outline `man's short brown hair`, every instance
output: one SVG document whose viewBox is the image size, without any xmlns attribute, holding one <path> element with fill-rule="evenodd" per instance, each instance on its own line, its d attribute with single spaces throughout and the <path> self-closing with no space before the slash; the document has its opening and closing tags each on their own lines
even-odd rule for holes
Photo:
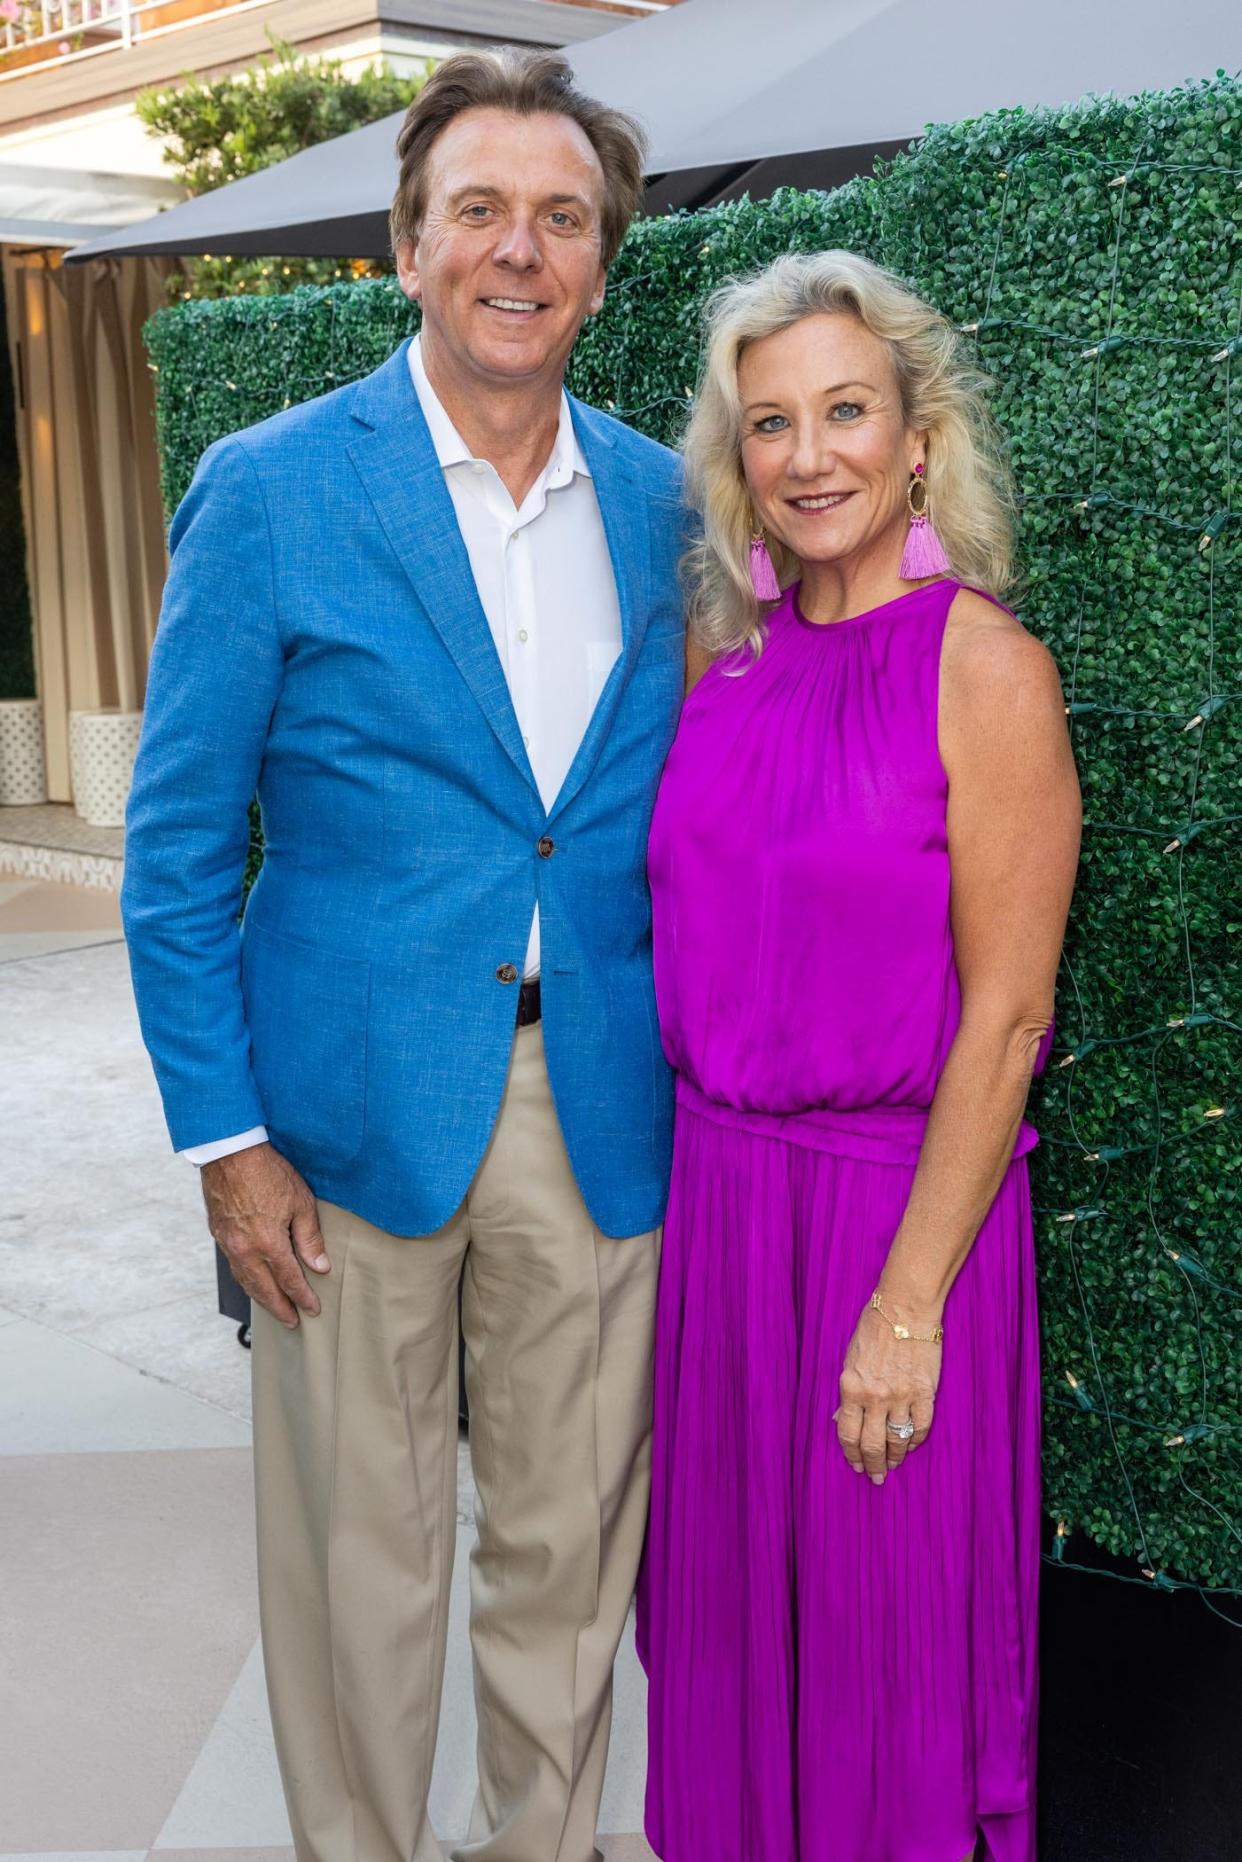
<svg viewBox="0 0 1242 1862">
<path fill-rule="evenodd" d="M 565 116 L 579 125 L 592 144 L 603 171 L 604 189 L 601 217 L 602 261 L 606 268 L 612 262 L 639 207 L 643 189 L 648 139 L 635 119 L 576 90 L 571 67 L 561 54 L 550 51 L 501 48 L 454 55 L 437 67 L 409 107 L 397 141 L 401 174 L 389 217 L 393 252 L 401 241 L 416 241 L 426 206 L 426 184 L 430 152 L 438 136 L 456 116 L 471 108 L 495 108 L 525 116 L 543 113 Z"/>
</svg>

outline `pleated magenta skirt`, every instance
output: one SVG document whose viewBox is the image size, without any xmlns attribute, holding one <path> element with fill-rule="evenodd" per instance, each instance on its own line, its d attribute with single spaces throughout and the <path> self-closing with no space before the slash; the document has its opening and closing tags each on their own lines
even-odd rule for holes
<svg viewBox="0 0 1242 1862">
<path fill-rule="evenodd" d="M 759 1119 L 705 1102 L 682 1084 L 657 1316 L 652 1512 L 639 1592 L 639 1651 L 649 1678 L 648 1841 L 666 1862 L 961 1862 L 978 1843 L 978 1862 L 1034 1862 L 1039 1537 L 1039 1353 L 1027 1163 L 1015 1158 L 948 1301 L 942 1378 L 931 1437 L 879 1488 L 842 1457 L 832 1419 L 846 1346 L 877 1280 L 909 1195 L 915 1155 L 843 1120 L 823 1124 Z"/>
</svg>

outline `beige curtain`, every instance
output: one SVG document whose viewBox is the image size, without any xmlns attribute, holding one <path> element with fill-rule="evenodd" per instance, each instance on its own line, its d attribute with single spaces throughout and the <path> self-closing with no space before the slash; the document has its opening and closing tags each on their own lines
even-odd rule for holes
<svg viewBox="0 0 1242 1862">
<path fill-rule="evenodd" d="M 58 251 L 0 248 L 17 413 L 38 687 L 44 706 L 50 797 L 69 803 L 68 714 L 71 709 L 140 709 L 166 565 L 152 383 L 140 331 L 147 317 L 164 302 L 164 280 L 177 260 L 104 259 L 66 268 Z"/>
</svg>

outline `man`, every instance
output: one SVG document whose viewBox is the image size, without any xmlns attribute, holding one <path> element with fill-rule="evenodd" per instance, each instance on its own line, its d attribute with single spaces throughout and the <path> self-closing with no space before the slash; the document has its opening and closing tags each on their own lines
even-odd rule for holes
<svg viewBox="0 0 1242 1862">
<path fill-rule="evenodd" d="M 200 1163 L 210 1227 L 252 1300 L 261 1620 L 277 1745 L 300 1862 L 440 1862 L 426 1808 L 441 1685 L 455 1514 L 457 1297 L 460 1279 L 480 1535 L 471 1578 L 480 1787 L 462 1862 L 591 1862 L 606 1753 L 613 1663 L 642 1547 L 648 1479 L 650 1336 L 671 1130 L 671 1085 L 655 1027 L 645 869 L 647 823 L 682 692 L 683 634 L 676 569 L 683 538 L 677 461 L 663 449 L 564 396 L 562 378 L 578 328 L 595 310 L 642 185 L 642 143 L 634 124 L 577 93 L 559 56 L 464 54 L 440 66 L 406 115 L 392 228 L 402 288 L 422 305 L 422 334 L 370 377 L 211 446 L 173 523 L 171 566 L 130 810 L 124 906 L 138 1003 L 175 1145 Z M 239 937 L 235 922 L 251 794 L 263 807 L 267 856 Z"/>
</svg>

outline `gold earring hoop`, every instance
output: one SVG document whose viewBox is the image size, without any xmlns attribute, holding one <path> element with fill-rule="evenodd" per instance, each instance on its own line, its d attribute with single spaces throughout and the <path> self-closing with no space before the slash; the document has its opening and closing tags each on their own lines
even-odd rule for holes
<svg viewBox="0 0 1242 1862">
<path fill-rule="evenodd" d="M 924 464 L 920 462 L 914 466 L 906 491 L 910 520 L 899 572 L 903 580 L 917 580 L 950 572 L 949 560 L 943 544 L 930 519 L 928 491 Z"/>
</svg>

